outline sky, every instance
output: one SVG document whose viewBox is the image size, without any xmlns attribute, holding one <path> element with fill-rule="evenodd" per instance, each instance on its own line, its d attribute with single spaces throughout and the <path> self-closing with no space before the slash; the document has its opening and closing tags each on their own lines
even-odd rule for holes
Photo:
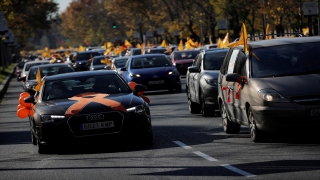
<svg viewBox="0 0 320 180">
<path fill-rule="evenodd" d="M 72 2 L 72 0 L 55 0 L 55 3 L 56 1 L 59 5 L 59 13 L 61 13 L 68 7 L 70 2 Z"/>
</svg>

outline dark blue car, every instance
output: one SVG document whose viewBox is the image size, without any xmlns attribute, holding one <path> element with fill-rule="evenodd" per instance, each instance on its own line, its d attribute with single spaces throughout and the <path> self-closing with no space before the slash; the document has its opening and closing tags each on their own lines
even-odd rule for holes
<svg viewBox="0 0 320 180">
<path fill-rule="evenodd" d="M 139 84 L 146 86 L 148 90 L 152 91 L 153 90 L 168 90 L 171 92 L 181 92 L 181 87 L 180 74 L 175 67 L 164 54 L 147 54 L 141 55 L 133 56 L 129 58 L 125 67 L 121 69 L 123 78 L 128 82 L 133 81 Z"/>
</svg>

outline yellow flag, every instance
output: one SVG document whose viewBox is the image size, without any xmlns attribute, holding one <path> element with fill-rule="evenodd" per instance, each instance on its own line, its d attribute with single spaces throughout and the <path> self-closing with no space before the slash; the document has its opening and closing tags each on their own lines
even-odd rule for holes
<svg viewBox="0 0 320 180">
<path fill-rule="evenodd" d="M 210 44 L 213 44 L 212 40 L 210 38 Z"/>
<path fill-rule="evenodd" d="M 220 38 L 218 38 L 217 44 L 217 48 L 222 48 L 223 44 L 222 46 L 222 42 Z"/>
<path fill-rule="evenodd" d="M 133 47 L 131 43 L 127 40 L 125 40 L 124 43 L 125 46 Z"/>
<path fill-rule="evenodd" d="M 79 52 L 85 51 L 85 49 L 81 44 L 78 49 L 78 53 Z"/>
<path fill-rule="evenodd" d="M 229 43 L 229 33 L 227 33 L 223 41 L 223 45 L 224 47 L 222 48 L 227 48 L 227 46 Z"/>
<path fill-rule="evenodd" d="M 248 45 L 248 37 L 245 25 L 246 24 L 242 23 L 241 35 L 240 36 L 239 41 L 230 43 L 230 44 L 227 46 L 231 48 L 239 45 L 243 45 L 244 47 L 244 49 L 245 53 L 249 52 Z"/>
<path fill-rule="evenodd" d="M 42 81 L 40 68 L 39 66 L 36 74 L 36 76 L 37 84 L 34 88 L 35 91 L 39 92 L 41 88 L 43 82 Z"/>
<path fill-rule="evenodd" d="M 147 47 L 151 47 L 150 41 L 148 39 L 147 43 Z"/>
<path fill-rule="evenodd" d="M 267 24 L 266 31 L 266 36 L 265 39 L 267 40 L 272 38 L 268 35 L 269 33 L 269 24 Z"/>
<path fill-rule="evenodd" d="M 136 48 L 141 48 L 141 45 L 138 43 L 137 42 Z"/>
<path fill-rule="evenodd" d="M 181 38 L 178 48 L 179 51 L 183 50 L 183 42 Z"/>
<path fill-rule="evenodd" d="M 167 41 L 163 40 L 160 46 L 161 46 L 165 47 L 166 46 L 166 42 Z"/>
</svg>

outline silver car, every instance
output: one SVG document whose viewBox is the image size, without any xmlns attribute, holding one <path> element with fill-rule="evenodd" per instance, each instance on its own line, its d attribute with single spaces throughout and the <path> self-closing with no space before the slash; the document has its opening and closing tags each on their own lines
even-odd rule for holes
<svg viewBox="0 0 320 180">
<path fill-rule="evenodd" d="M 219 87 L 218 86 L 219 95 L 218 96 L 222 119 L 222 124 L 225 132 L 234 134 L 239 133 L 241 124 L 249 127 L 250 135 L 254 142 L 265 141 L 270 133 L 266 132 L 282 131 L 287 129 L 292 130 L 304 128 L 320 127 L 320 36 L 309 37 L 285 38 L 259 41 L 255 42 L 249 42 L 249 54 L 244 53 L 243 46 L 238 46 L 230 49 L 226 57 L 220 70 L 218 81 Z"/>
</svg>

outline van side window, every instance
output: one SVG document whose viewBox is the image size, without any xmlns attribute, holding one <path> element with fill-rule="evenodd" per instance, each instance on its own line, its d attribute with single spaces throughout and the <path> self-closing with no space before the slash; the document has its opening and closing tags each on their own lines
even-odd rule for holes
<svg viewBox="0 0 320 180">
<path fill-rule="evenodd" d="M 240 51 L 237 59 L 235 63 L 234 69 L 234 73 L 238 73 L 240 75 L 246 75 L 246 69 L 245 65 L 246 59 L 247 58 L 245 53 L 242 51 Z"/>
</svg>

